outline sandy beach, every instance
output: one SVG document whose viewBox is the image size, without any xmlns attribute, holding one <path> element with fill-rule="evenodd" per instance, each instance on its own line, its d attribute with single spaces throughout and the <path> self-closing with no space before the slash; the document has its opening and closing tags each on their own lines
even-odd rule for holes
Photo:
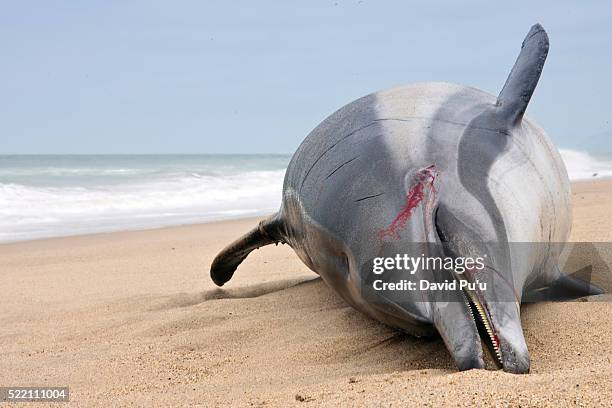
<svg viewBox="0 0 612 408">
<path fill-rule="evenodd" d="M 214 256 L 223 246 L 255 225 L 256 218 L 159 229 L 39 240 L 0 245 L 0 273 L 2 277 L 0 349 L 0 386 L 70 386 L 71 405 L 80 406 L 319 406 L 498 405 L 507 406 L 609 406 L 612 399 L 612 302 L 608 294 L 577 302 L 531 304 L 522 309 L 523 326 L 531 355 L 531 374 L 513 375 L 492 369 L 457 372 L 441 339 L 419 340 L 390 329 L 350 308 L 303 265 L 288 246 L 269 246 L 255 252 L 242 264 L 232 281 L 220 290 L 209 280 L 208 269 Z M 612 242 L 612 181 L 573 183 L 574 224 L 571 240 Z"/>
</svg>

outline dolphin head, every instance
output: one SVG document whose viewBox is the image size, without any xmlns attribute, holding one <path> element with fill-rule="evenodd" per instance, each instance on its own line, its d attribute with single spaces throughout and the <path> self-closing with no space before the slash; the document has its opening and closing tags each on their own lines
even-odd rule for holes
<svg viewBox="0 0 612 408">
<path fill-rule="evenodd" d="M 461 185 L 463 193 L 461 197 L 441 199 L 435 214 L 436 231 L 444 254 L 454 259 L 483 257 L 480 266 L 453 272 L 454 278 L 464 286 L 461 292 L 461 307 L 449 308 L 443 300 L 434 303 L 435 315 L 434 323 L 444 339 L 459 368 L 475 368 L 483 365 L 479 349 L 481 338 L 488 347 L 496 363 L 506 371 L 514 373 L 527 373 L 530 367 L 530 359 L 520 320 L 520 304 L 524 276 L 530 272 L 531 267 L 516 256 L 505 222 L 513 218 L 498 207 L 501 199 L 513 200 L 512 193 L 501 198 L 490 190 L 491 168 L 517 142 L 516 135 L 521 134 L 523 116 L 539 79 L 549 48 L 548 36 L 540 25 L 536 24 L 531 29 L 523 42 L 521 51 L 494 105 L 484 107 L 465 128 L 458 145 L 457 160 L 457 182 Z"/>
<path fill-rule="evenodd" d="M 437 292 L 432 302 L 433 322 L 446 344 L 457 365 L 461 369 L 480 368 L 484 366 L 482 355 L 482 343 L 486 346 L 497 366 L 510 373 L 528 373 L 530 366 L 530 359 L 520 320 L 520 291 L 515 287 L 511 264 L 507 258 L 509 245 L 505 243 L 478 241 L 474 240 L 473 229 L 467 231 L 459 229 L 455 234 L 450 226 L 443 235 L 440 231 L 441 239 L 455 238 L 451 241 L 443 241 L 441 253 L 457 262 L 455 268 L 451 273 L 458 286 L 452 291 Z M 438 212 L 438 216 L 443 219 L 443 207 Z"/>
</svg>

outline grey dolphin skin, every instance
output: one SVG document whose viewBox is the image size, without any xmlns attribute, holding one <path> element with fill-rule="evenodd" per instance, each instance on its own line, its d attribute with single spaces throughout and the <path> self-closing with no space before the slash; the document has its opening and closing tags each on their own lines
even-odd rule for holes
<svg viewBox="0 0 612 408">
<path fill-rule="evenodd" d="M 210 276 L 221 287 L 253 249 L 278 242 L 290 245 L 302 261 L 353 307 L 382 322 L 419 337 L 439 333 L 459 369 L 484 368 L 482 341 L 488 348 L 497 364 L 510 373 L 527 373 L 531 363 L 520 320 L 520 305 L 529 295 L 547 290 L 565 290 L 578 296 L 597 292 L 594 288 L 563 275 L 558 266 L 559 256 L 571 228 L 570 184 L 561 156 L 543 131 L 524 115 L 538 81 L 550 46 L 546 31 L 537 23 L 527 34 L 519 55 L 498 97 L 470 87 L 444 83 L 424 83 L 399 87 L 365 96 L 341 108 L 318 125 L 297 149 L 286 171 L 281 209 L 220 252 L 211 265 Z M 459 290 L 373 291 L 373 260 L 383 257 L 394 258 L 399 254 L 456 260 L 484 256 L 483 269 L 470 267 L 463 273 L 438 266 L 431 268 L 420 267 L 405 276 L 437 283 L 488 283 L 487 289 L 466 285 Z"/>
</svg>

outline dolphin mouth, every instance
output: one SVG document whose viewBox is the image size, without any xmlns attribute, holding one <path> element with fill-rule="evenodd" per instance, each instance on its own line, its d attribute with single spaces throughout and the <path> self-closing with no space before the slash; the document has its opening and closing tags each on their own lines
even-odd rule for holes
<svg viewBox="0 0 612 408">
<path fill-rule="evenodd" d="M 467 307 L 476 325 L 480 337 L 487 347 L 496 365 L 499 369 L 503 369 L 503 363 L 501 345 L 498 333 L 493 325 L 488 305 L 484 299 L 479 299 L 477 292 L 465 289 L 464 290 L 464 299 Z"/>
</svg>

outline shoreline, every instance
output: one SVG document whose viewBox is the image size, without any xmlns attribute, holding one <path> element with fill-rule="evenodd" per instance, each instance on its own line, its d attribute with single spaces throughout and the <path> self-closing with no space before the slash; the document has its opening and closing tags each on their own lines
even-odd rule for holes
<svg viewBox="0 0 612 408">
<path fill-rule="evenodd" d="M 84 238 L 96 236 L 106 236 L 114 234 L 134 233 L 182 228 L 195 227 L 234 221 L 244 221 L 253 220 L 255 225 L 255 220 L 259 220 L 272 214 L 275 212 L 263 212 L 261 213 L 227 218 L 213 219 L 206 221 L 191 223 L 184 223 L 147 227 L 139 228 L 117 229 L 79 234 L 57 235 L 36 238 L 5 241 L 0 241 L 0 247 L 3 246 L 25 243 L 51 240 L 77 238 Z M 572 190 L 572 196 L 582 193 L 582 194 L 603 189 L 612 191 L 612 178 L 602 178 L 595 180 L 577 180 L 571 182 Z M 610 239 L 612 242 L 612 233 Z"/>
<path fill-rule="evenodd" d="M 107 236 L 115 234 L 144 233 L 143 232 L 177 229 L 193 227 L 199 227 L 214 224 L 218 224 L 235 221 L 238 222 L 243 221 L 258 220 L 266 217 L 274 213 L 263 213 L 259 215 L 250 215 L 242 217 L 216 219 L 214 220 L 191 223 L 179 224 L 174 224 L 148 227 L 129 229 L 115 229 L 107 231 L 101 231 L 78 234 L 58 235 L 36 238 L 7 241 L 0 241 L 0 247 L 4 246 L 55 240 L 63 240 L 75 238 L 92 238 L 98 236 Z"/>
</svg>

